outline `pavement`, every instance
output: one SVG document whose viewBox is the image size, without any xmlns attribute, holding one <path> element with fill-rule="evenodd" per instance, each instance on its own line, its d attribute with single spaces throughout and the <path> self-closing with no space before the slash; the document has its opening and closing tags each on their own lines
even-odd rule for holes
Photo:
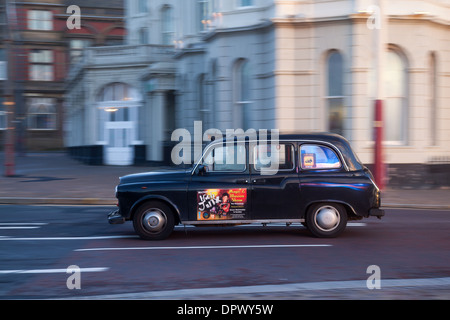
<svg viewBox="0 0 450 320">
<path fill-rule="evenodd" d="M 119 181 L 119 177 L 135 173 L 170 169 L 166 167 L 156 167 L 134 166 L 127 167 L 115 166 L 89 166 L 72 159 L 65 152 L 51 152 L 47 153 L 29 153 L 15 158 L 15 176 L 6 178 L 2 172 L 0 176 L 0 204 L 44 205 L 116 205 L 116 200 L 114 194 L 114 190 Z M 432 189 L 428 188 L 418 189 L 413 189 L 408 186 L 394 189 L 388 188 L 382 192 L 382 206 L 386 208 L 413 208 L 450 210 L 450 188 L 444 187 Z M 4 164 L 4 153 L 0 151 L 0 165 Z"/>
</svg>

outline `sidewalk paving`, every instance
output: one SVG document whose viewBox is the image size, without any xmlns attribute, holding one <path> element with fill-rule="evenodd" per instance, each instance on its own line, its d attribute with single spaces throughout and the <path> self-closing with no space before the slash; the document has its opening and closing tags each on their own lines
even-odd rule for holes
<svg viewBox="0 0 450 320">
<path fill-rule="evenodd" d="M 30 153 L 25 156 L 16 156 L 15 177 L 4 177 L 2 168 L 0 178 L 0 204 L 21 204 L 28 205 L 32 204 L 89 205 L 116 205 L 114 190 L 119 181 L 119 177 L 130 174 L 142 172 L 159 170 L 168 168 L 143 167 L 89 166 L 72 159 L 64 152 L 52 152 L 50 153 Z M 382 194 L 382 205 L 386 207 L 409 208 L 444 209 L 450 211 L 450 188 L 430 189 L 408 189 L 406 185 L 403 189 L 385 189 Z M 4 162 L 4 154 L 0 152 L 0 167 Z"/>
</svg>

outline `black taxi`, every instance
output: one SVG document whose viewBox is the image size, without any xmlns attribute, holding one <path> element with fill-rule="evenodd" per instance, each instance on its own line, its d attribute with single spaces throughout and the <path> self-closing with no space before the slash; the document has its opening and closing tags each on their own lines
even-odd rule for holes
<svg viewBox="0 0 450 320">
<path fill-rule="evenodd" d="M 131 220 L 137 234 L 144 240 L 161 240 L 169 237 L 176 225 L 211 226 L 231 226 L 256 223 L 261 224 L 284 223 L 288 225 L 300 223 L 307 227 L 313 236 L 324 238 L 336 237 L 342 233 L 350 220 L 385 216 L 381 206 L 380 192 L 369 169 L 361 163 L 346 139 L 336 134 L 324 133 L 280 135 L 276 141 L 258 139 L 236 139 L 231 143 L 225 139 L 214 141 L 205 147 L 200 159 L 190 169 L 134 174 L 120 178 L 120 183 L 116 188 L 119 209 L 110 213 L 108 219 L 111 224 L 121 224 Z"/>
</svg>

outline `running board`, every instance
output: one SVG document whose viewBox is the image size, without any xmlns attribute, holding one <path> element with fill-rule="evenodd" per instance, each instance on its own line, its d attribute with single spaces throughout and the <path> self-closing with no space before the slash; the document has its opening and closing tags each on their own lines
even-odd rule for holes
<svg viewBox="0 0 450 320">
<path fill-rule="evenodd" d="M 238 225 L 257 224 L 268 225 L 266 224 L 284 223 L 288 226 L 294 223 L 304 223 L 306 219 L 264 219 L 262 220 L 216 220 L 194 221 L 182 221 L 181 224 L 184 225 L 205 226 L 212 225 L 210 226 L 219 225 Z"/>
</svg>

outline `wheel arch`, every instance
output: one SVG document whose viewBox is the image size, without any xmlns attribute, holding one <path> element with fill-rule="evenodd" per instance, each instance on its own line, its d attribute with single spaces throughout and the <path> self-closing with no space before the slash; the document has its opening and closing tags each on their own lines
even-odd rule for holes
<svg viewBox="0 0 450 320">
<path fill-rule="evenodd" d="M 130 211 L 130 220 L 133 220 L 134 215 L 138 208 L 145 203 L 152 201 L 158 201 L 163 203 L 167 205 L 173 211 L 176 225 L 181 223 L 181 213 L 177 205 L 171 201 L 171 200 L 164 196 L 160 195 L 149 195 L 140 199 L 136 202 L 133 205 Z"/>
<path fill-rule="evenodd" d="M 363 218 L 357 214 L 354 208 L 348 203 L 344 201 L 331 199 L 327 199 L 329 200 L 318 200 L 312 201 L 305 207 L 304 218 L 306 218 L 306 215 L 311 207 L 312 206 L 317 204 L 322 203 L 326 204 L 327 203 L 331 204 L 334 203 L 342 205 L 345 209 L 347 214 L 348 220 L 358 220 Z"/>
</svg>

